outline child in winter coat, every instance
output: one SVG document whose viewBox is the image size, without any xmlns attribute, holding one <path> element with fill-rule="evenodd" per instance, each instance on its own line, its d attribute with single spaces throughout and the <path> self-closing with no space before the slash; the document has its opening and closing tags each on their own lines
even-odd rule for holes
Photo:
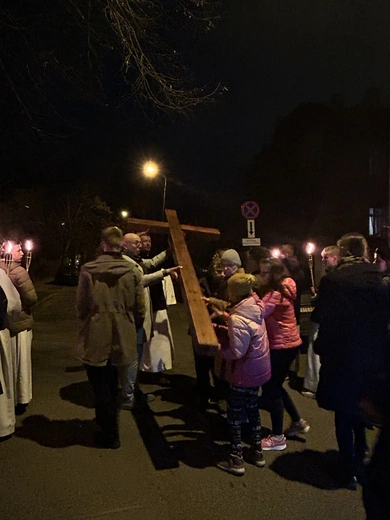
<svg viewBox="0 0 390 520">
<path fill-rule="evenodd" d="M 260 386 L 269 380 L 271 376 L 270 356 L 266 329 L 264 321 L 264 305 L 252 289 L 256 279 L 250 274 L 240 273 L 232 276 L 228 282 L 228 294 L 231 305 L 227 318 L 227 327 L 225 327 L 225 338 L 221 340 L 220 353 L 227 360 L 225 378 L 229 383 L 230 387 L 227 416 L 231 441 L 230 458 L 217 464 L 218 468 L 234 475 L 243 475 L 245 471 L 241 433 L 241 418 L 244 410 L 249 420 L 251 435 L 251 446 L 248 452 L 247 460 L 260 468 L 265 465 L 261 444 L 261 426 L 258 405 L 258 394 Z M 223 329 L 220 325 L 218 333 L 220 339 Z"/>
</svg>

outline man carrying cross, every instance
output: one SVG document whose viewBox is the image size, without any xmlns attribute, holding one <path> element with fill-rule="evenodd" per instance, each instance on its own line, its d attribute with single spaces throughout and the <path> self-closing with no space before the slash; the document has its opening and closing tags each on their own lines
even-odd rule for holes
<svg viewBox="0 0 390 520">
<path fill-rule="evenodd" d="M 148 229 L 150 233 L 163 234 L 169 233 L 172 251 L 175 262 L 183 267 L 180 278 L 183 298 L 188 310 L 190 319 L 193 324 L 197 340 L 200 345 L 218 348 L 218 341 L 205 303 L 203 300 L 203 294 L 190 256 L 185 238 L 186 235 L 196 237 L 197 239 L 218 240 L 220 237 L 219 229 L 188 225 L 181 225 L 179 221 L 175 210 L 166 209 L 167 222 L 162 222 L 140 219 L 129 218 L 127 221 L 128 228 L 138 231 L 142 231 Z"/>
<path fill-rule="evenodd" d="M 145 317 L 143 325 L 137 332 L 137 355 L 127 367 L 123 367 L 121 375 L 122 392 L 123 402 L 121 408 L 128 410 L 133 410 L 136 404 L 136 400 L 134 391 L 140 362 L 142 358 L 144 345 L 151 338 L 152 332 L 153 311 L 151 305 L 149 286 L 159 282 L 166 276 L 181 269 L 181 266 L 178 266 L 149 273 L 148 271 L 155 269 L 165 261 L 169 251 L 164 251 L 158 255 L 151 259 L 144 259 L 140 256 L 141 242 L 139 235 L 132 233 L 127 233 L 123 238 L 124 258 L 128 261 L 138 270 L 142 277 L 142 281 L 144 288 L 145 305 L 146 309 Z"/>
</svg>

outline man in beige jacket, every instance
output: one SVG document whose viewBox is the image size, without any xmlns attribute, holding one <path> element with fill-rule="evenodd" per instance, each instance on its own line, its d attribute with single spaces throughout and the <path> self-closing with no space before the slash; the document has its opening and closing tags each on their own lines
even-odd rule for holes
<svg viewBox="0 0 390 520">
<path fill-rule="evenodd" d="M 128 365 L 136 354 L 136 330 L 142 327 L 145 312 L 142 277 L 138 270 L 123 257 L 121 252 L 123 233 L 118 227 L 108 227 L 102 231 L 101 247 L 104 252 L 96 260 L 83 265 L 81 269 L 77 297 L 77 311 L 82 323 L 76 354 L 86 367 L 88 378 L 93 387 L 95 398 L 96 421 L 100 429 L 97 433 L 97 443 L 102 447 L 115 449 L 120 447 L 118 424 L 119 402 L 118 367 Z"/>
</svg>

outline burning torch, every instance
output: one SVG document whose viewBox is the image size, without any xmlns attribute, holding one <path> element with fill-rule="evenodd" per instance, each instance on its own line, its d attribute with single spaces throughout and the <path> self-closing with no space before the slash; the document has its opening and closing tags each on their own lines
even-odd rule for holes
<svg viewBox="0 0 390 520">
<path fill-rule="evenodd" d="M 313 254 L 315 250 L 315 244 L 311 242 L 308 242 L 305 249 L 308 256 L 308 262 L 311 278 L 312 287 L 315 288 L 314 274 L 313 271 Z"/>
<path fill-rule="evenodd" d="M 12 251 L 13 245 L 11 241 L 8 241 L 5 255 L 5 259 L 6 271 L 8 275 L 12 261 Z"/>
<path fill-rule="evenodd" d="M 25 244 L 26 254 L 26 270 L 28 273 L 31 264 L 32 256 L 32 249 L 33 245 L 31 240 L 27 240 Z"/>
</svg>

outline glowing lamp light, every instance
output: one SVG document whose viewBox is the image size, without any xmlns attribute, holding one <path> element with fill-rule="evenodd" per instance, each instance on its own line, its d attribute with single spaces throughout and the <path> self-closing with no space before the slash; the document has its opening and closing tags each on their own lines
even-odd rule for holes
<svg viewBox="0 0 390 520">
<path fill-rule="evenodd" d="M 306 246 L 306 252 L 308 255 L 312 255 L 314 253 L 315 249 L 315 244 L 311 242 L 308 242 Z"/>
<path fill-rule="evenodd" d="M 122 211 L 121 212 L 121 217 L 123 218 L 127 218 L 128 216 L 128 211 L 124 210 Z"/>
<path fill-rule="evenodd" d="M 32 256 L 32 252 L 33 244 L 31 240 L 27 240 L 25 244 L 25 248 L 27 252 L 26 255 L 26 270 L 28 273 L 31 264 Z"/>
<path fill-rule="evenodd" d="M 159 174 L 159 168 L 157 164 L 153 161 L 148 160 L 143 166 L 143 172 L 146 177 L 148 177 L 152 178 Z"/>
<path fill-rule="evenodd" d="M 308 262 L 310 273 L 312 286 L 314 289 L 315 285 L 314 275 L 313 266 L 313 256 L 312 256 L 315 250 L 315 244 L 311 242 L 308 242 L 305 249 L 308 256 Z"/>
<path fill-rule="evenodd" d="M 273 248 L 270 253 L 273 258 L 279 258 L 281 254 L 281 252 L 279 248 Z"/>
<path fill-rule="evenodd" d="M 159 165 L 153 161 L 149 160 L 144 163 L 142 170 L 145 177 L 152 178 L 159 176 L 163 177 L 164 181 L 163 201 L 162 210 L 162 217 L 164 221 L 165 215 L 166 190 L 167 186 L 167 178 L 164 173 L 160 171 Z"/>
</svg>

